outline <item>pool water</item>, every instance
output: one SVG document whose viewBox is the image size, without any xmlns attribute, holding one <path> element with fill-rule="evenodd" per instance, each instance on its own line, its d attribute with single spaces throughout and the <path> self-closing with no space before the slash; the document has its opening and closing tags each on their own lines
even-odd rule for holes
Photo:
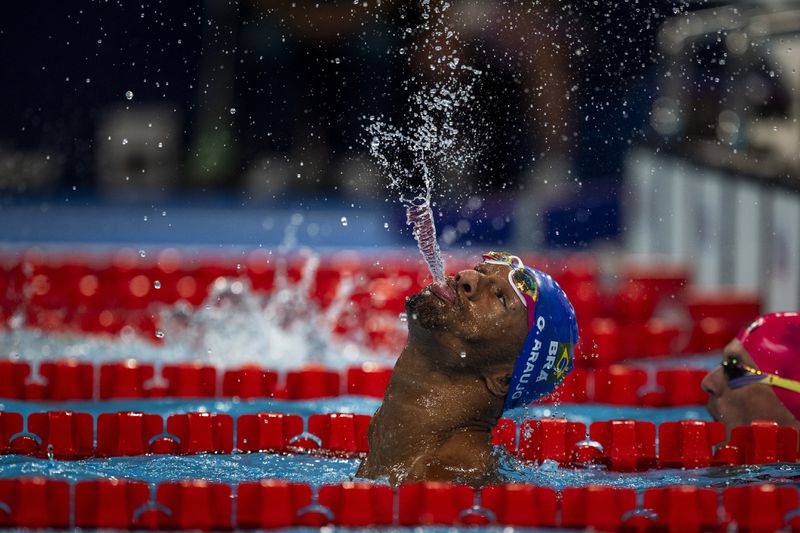
<svg viewBox="0 0 800 533">
<path fill-rule="evenodd" d="M 186 479 L 197 479 L 234 484 L 239 482 L 275 478 L 315 485 L 339 483 L 353 479 L 360 460 L 325 457 L 308 454 L 231 453 L 233 454 L 157 455 L 129 457 L 93 458 L 71 461 L 53 460 L 13 455 L 0 456 L 0 477 L 9 478 L 38 475 L 75 481 L 102 478 L 141 480 L 153 483 Z M 502 473 L 508 480 L 560 488 L 596 484 L 642 489 L 677 484 L 688 484 L 716 487 L 767 481 L 782 484 L 800 484 L 800 465 L 792 464 L 697 469 L 693 470 L 656 470 L 634 473 L 610 472 L 603 468 L 574 469 L 547 462 L 540 465 L 525 463 L 509 457 L 503 462 Z M 371 415 L 381 405 L 379 400 L 354 395 L 310 401 L 258 400 L 249 401 L 202 399 L 195 400 L 173 399 L 91 402 L 34 402 L 4 401 L 0 406 L 4 410 L 27 414 L 50 410 L 70 410 L 98 415 L 103 412 L 140 411 L 165 416 L 181 413 L 201 411 L 238 415 L 268 411 L 307 416 L 312 414 L 342 412 Z M 687 419 L 710 419 L 702 406 L 675 408 L 645 408 L 590 405 L 540 405 L 512 411 L 505 415 L 515 420 L 557 416 L 588 424 L 598 420 L 621 419 L 649 420 L 657 424 L 665 421 Z"/>
<path fill-rule="evenodd" d="M 139 480 L 155 483 L 188 479 L 200 479 L 231 484 L 268 478 L 276 478 L 313 485 L 334 484 L 352 480 L 358 467 L 359 459 L 342 459 L 295 454 L 252 454 L 172 456 L 159 455 L 132 457 L 97 458 L 74 461 L 54 461 L 23 456 L 4 456 L 0 464 L 0 477 L 43 476 L 74 481 L 107 478 Z M 682 484 L 721 488 L 729 486 L 768 482 L 774 484 L 796 485 L 800 483 L 800 465 L 785 464 L 698 469 L 694 470 L 657 470 L 639 473 L 609 472 L 603 469 L 570 469 L 554 467 L 546 463 L 540 466 L 528 465 L 511 460 L 502 470 L 509 482 L 523 482 L 560 489 L 573 486 L 602 485 L 640 489 Z"/>
<path fill-rule="evenodd" d="M 0 478 L 38 475 L 75 481 L 108 477 L 152 482 L 193 479 L 231 483 L 273 478 L 318 485 L 352 480 L 360 460 L 297 454 L 235 453 L 231 454 L 167 455 L 100 458 L 66 461 L 11 455 L 0 456 Z M 692 470 L 657 470 L 635 473 L 610 472 L 602 468 L 580 469 L 562 468 L 547 462 L 540 465 L 525 463 L 509 457 L 503 464 L 502 473 L 509 481 L 526 482 L 559 488 L 595 484 L 631 487 L 639 489 L 685 483 L 706 486 L 724 486 L 764 481 L 793 484 L 800 482 L 800 464 L 715 468 Z M 193 412 L 227 413 L 235 419 L 240 415 L 263 412 L 275 412 L 305 416 L 321 413 L 348 413 L 372 415 L 380 405 L 380 399 L 356 396 L 341 396 L 315 400 L 237 399 L 161 399 L 57 402 L 0 400 L 0 410 L 20 413 L 26 418 L 30 413 L 54 410 L 68 410 L 96 415 L 109 412 L 138 411 L 166 416 L 174 414 Z M 136 339 L 113 339 L 100 337 L 49 335 L 23 329 L 0 334 L 0 347 L 4 352 L 32 360 L 55 359 L 67 355 L 95 362 L 118 360 L 131 355 L 142 361 L 174 360 L 173 346 L 155 346 Z M 711 420 L 703 406 L 655 408 L 591 404 L 543 404 L 513 410 L 503 415 L 516 421 L 552 417 L 564 418 L 588 425 L 595 421 L 618 419 L 647 420 L 657 425 L 666 421 L 692 419 Z M 633 362 L 646 369 L 685 366 L 711 368 L 720 360 L 719 354 L 705 357 L 690 356 Z M 324 363 L 334 369 L 375 355 L 368 354 L 345 359 L 326 357 Z M 304 364 L 301 358 L 283 358 L 279 367 L 284 370 Z M 230 364 L 242 364 L 235 358 L 231 358 Z"/>
<path fill-rule="evenodd" d="M 251 362 L 278 371 L 297 369 L 311 363 L 339 371 L 370 360 L 389 367 L 397 353 L 371 352 L 356 342 L 327 344 L 336 338 L 322 337 L 307 343 L 307 329 L 299 329 L 286 335 L 276 329 L 264 335 L 265 310 L 270 309 L 270 300 L 251 299 L 246 290 L 230 300 L 231 306 L 202 306 L 188 315 L 188 326 L 182 330 L 177 326 L 166 328 L 167 338 L 156 344 L 135 335 L 101 336 L 74 334 L 51 334 L 23 327 L 0 333 L 0 354 L 36 362 L 70 357 L 97 364 L 132 357 L 139 361 L 159 364 L 198 360 L 221 369 L 235 368 Z M 299 453 L 232 453 L 228 454 L 165 455 L 57 460 L 17 455 L 0 455 L 0 479 L 38 476 L 75 482 L 96 479 L 120 479 L 144 481 L 154 485 L 164 482 L 197 479 L 233 485 L 243 482 L 276 478 L 315 486 L 353 481 L 360 460 Z M 500 471 L 508 482 L 527 483 L 557 489 L 597 485 L 636 489 L 641 496 L 644 489 L 677 485 L 691 485 L 716 488 L 765 483 L 800 486 L 800 464 L 778 464 L 686 470 L 662 469 L 630 473 L 610 471 L 603 467 L 568 468 L 551 461 L 533 465 L 504 454 Z M 281 400 L 273 399 L 239 400 L 224 398 L 182 399 L 171 398 L 126 400 L 49 402 L 0 399 L 0 410 L 28 415 L 37 412 L 66 410 L 94 415 L 111 412 L 136 411 L 167 416 L 192 412 L 222 413 L 232 415 L 234 423 L 240 415 L 274 411 L 306 418 L 319 413 L 349 413 L 371 415 L 380 407 L 380 399 L 357 396 L 344 396 L 312 400 Z M 587 428 L 592 422 L 619 419 L 647 421 L 656 424 L 678 420 L 711 420 L 703 405 L 657 408 L 591 404 L 543 404 L 517 409 L 503 415 L 516 421 L 556 417 L 586 424 Z M 661 368 L 691 367 L 709 369 L 720 363 L 720 354 L 708 356 L 687 356 L 626 362 L 652 373 Z M 303 351 L 293 349 L 301 342 L 308 344 Z M 298 314 L 298 323 L 308 322 L 306 315 Z M 39 380 L 38 370 L 34 364 L 32 379 Z M 182 321 L 186 316 L 176 312 L 173 317 Z M 425 527 L 425 532 L 441 529 Z"/>
</svg>

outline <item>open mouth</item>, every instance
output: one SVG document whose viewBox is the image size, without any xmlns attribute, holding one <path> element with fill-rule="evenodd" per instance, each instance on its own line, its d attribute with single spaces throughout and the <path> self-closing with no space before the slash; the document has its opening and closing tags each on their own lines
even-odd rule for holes
<svg viewBox="0 0 800 533">
<path fill-rule="evenodd" d="M 456 297 L 454 290 L 445 282 L 443 283 L 437 283 L 435 282 L 429 285 L 429 290 L 438 297 L 444 301 L 452 305 L 455 303 Z"/>
</svg>

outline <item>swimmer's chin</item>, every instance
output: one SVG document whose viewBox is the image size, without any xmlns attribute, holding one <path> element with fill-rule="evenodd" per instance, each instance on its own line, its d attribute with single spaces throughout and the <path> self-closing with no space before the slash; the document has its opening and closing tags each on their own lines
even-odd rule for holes
<svg viewBox="0 0 800 533">
<path fill-rule="evenodd" d="M 427 288 L 407 298 L 405 304 L 405 308 L 408 319 L 409 328 L 416 327 L 432 331 L 443 331 L 447 329 L 448 324 L 448 320 L 443 313 L 447 308 L 446 303 L 432 293 Z"/>
</svg>

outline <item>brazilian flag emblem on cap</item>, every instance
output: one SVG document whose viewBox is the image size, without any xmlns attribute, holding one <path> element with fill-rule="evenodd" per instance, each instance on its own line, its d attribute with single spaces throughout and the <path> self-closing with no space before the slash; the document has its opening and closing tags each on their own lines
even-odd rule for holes
<svg viewBox="0 0 800 533">
<path fill-rule="evenodd" d="M 559 342 L 557 353 L 556 353 L 554 366 L 547 381 L 551 383 L 559 383 L 563 380 L 570 368 L 570 363 L 574 350 L 574 343 L 565 343 Z"/>
</svg>

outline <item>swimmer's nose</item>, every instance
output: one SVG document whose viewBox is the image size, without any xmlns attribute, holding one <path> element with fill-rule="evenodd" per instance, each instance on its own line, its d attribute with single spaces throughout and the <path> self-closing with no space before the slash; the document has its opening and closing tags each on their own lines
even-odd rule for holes
<svg viewBox="0 0 800 533">
<path fill-rule="evenodd" d="M 474 270 L 465 270 L 458 273 L 455 277 L 455 281 L 458 288 L 462 290 L 469 299 L 475 295 L 478 284 L 480 274 Z"/>
<path fill-rule="evenodd" d="M 722 368 L 716 368 L 716 369 L 708 373 L 701 382 L 701 387 L 709 396 L 714 397 L 720 396 L 725 386 L 725 379 Z"/>
</svg>

